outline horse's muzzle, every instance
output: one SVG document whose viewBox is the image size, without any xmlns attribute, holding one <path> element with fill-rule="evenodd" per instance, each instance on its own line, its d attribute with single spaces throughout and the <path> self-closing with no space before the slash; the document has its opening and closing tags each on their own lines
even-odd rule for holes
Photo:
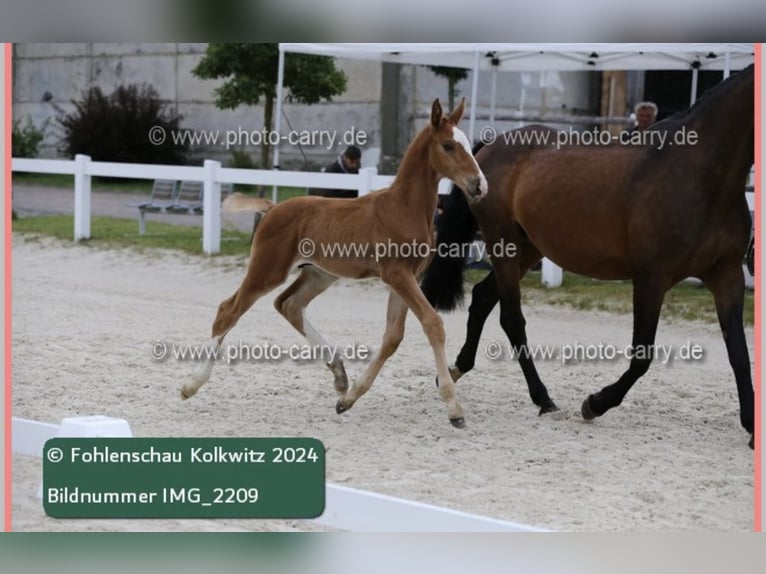
<svg viewBox="0 0 766 574">
<path fill-rule="evenodd" d="M 477 176 L 471 176 L 466 179 L 463 189 L 471 202 L 478 202 L 486 195 L 488 188 L 486 179 L 483 173 Z"/>
</svg>

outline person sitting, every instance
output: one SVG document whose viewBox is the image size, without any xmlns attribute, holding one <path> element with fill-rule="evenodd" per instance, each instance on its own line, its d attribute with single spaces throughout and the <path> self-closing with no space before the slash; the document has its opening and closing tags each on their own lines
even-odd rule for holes
<svg viewBox="0 0 766 574">
<path fill-rule="evenodd" d="M 355 146 L 349 146 L 342 154 L 338 156 L 334 162 L 324 167 L 321 171 L 327 173 L 337 173 L 358 174 L 361 163 L 361 149 Z M 358 197 L 358 189 L 330 189 L 310 188 L 307 195 L 315 195 L 336 198 L 354 198 Z"/>
</svg>

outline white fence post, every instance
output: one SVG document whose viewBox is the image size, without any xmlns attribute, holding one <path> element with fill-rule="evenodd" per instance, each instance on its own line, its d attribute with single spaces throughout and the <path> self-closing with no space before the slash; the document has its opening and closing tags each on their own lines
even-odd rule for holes
<svg viewBox="0 0 766 574">
<path fill-rule="evenodd" d="M 220 252 L 221 234 L 221 195 L 220 184 L 217 180 L 218 171 L 221 166 L 220 162 L 212 160 L 204 160 L 203 189 L 203 250 L 205 254 L 211 255 Z"/>
<path fill-rule="evenodd" d="M 359 188 L 358 193 L 360 197 L 369 193 L 372 191 L 373 183 L 373 178 L 377 176 L 377 167 L 367 167 L 359 170 L 360 181 L 359 182 Z"/>
<path fill-rule="evenodd" d="M 542 258 L 541 274 L 542 284 L 550 288 L 562 286 L 563 281 L 563 272 L 562 268 L 558 266 L 547 258 Z"/>
<path fill-rule="evenodd" d="M 91 159 L 88 155 L 77 154 L 75 157 L 74 174 L 74 241 L 90 239 L 91 235 L 91 179 L 89 166 Z"/>
</svg>

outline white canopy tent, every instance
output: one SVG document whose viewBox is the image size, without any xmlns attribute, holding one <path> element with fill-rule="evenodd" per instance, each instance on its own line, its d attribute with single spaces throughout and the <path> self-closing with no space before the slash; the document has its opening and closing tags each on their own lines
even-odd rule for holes
<svg viewBox="0 0 766 574">
<path fill-rule="evenodd" d="M 742 69 L 754 61 L 754 49 L 752 44 L 732 43 L 702 43 L 686 44 L 664 43 L 595 43 L 587 44 L 565 43 L 493 43 L 471 44 L 449 43 L 329 43 L 323 44 L 301 43 L 280 43 L 279 48 L 279 66 L 275 128 L 279 134 L 281 127 L 283 92 L 284 55 L 289 52 L 330 56 L 334 57 L 406 64 L 459 67 L 473 70 L 470 109 L 469 139 L 473 140 L 476 112 L 479 71 L 538 71 L 545 70 L 568 71 L 639 70 L 692 70 L 692 104 L 695 99 L 697 72 L 701 70 L 723 70 L 726 77 L 730 69 Z M 279 166 L 279 146 L 274 149 L 274 168 Z"/>
</svg>

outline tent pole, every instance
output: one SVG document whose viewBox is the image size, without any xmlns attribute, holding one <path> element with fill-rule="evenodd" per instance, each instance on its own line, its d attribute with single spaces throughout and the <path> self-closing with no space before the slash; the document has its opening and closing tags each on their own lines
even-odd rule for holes
<svg viewBox="0 0 766 574">
<path fill-rule="evenodd" d="M 276 115 L 274 129 L 276 134 L 281 134 L 282 105 L 283 99 L 284 66 L 285 54 L 280 43 L 279 49 L 278 70 L 278 76 L 276 88 Z M 279 142 L 274 146 L 273 155 L 273 162 L 272 169 L 276 170 L 280 169 L 279 146 Z M 272 189 L 272 201 L 277 204 L 278 198 L 278 186 L 274 185 Z M 281 135 L 279 140 L 281 142 Z"/>
<path fill-rule="evenodd" d="M 491 100 L 490 109 L 490 114 L 489 118 L 490 124 L 494 124 L 495 119 L 496 103 L 497 76 L 498 71 L 497 66 L 493 65 L 492 74 Z"/>
<path fill-rule="evenodd" d="M 697 95 L 698 77 L 698 68 L 693 66 L 692 71 L 692 77 L 690 97 L 690 106 L 696 102 Z"/>
<path fill-rule="evenodd" d="M 477 103 L 478 83 L 478 78 L 480 63 L 480 53 L 476 50 L 475 55 L 472 82 L 471 105 L 471 109 L 468 138 L 472 146 L 474 142 L 475 124 Z"/>
</svg>

